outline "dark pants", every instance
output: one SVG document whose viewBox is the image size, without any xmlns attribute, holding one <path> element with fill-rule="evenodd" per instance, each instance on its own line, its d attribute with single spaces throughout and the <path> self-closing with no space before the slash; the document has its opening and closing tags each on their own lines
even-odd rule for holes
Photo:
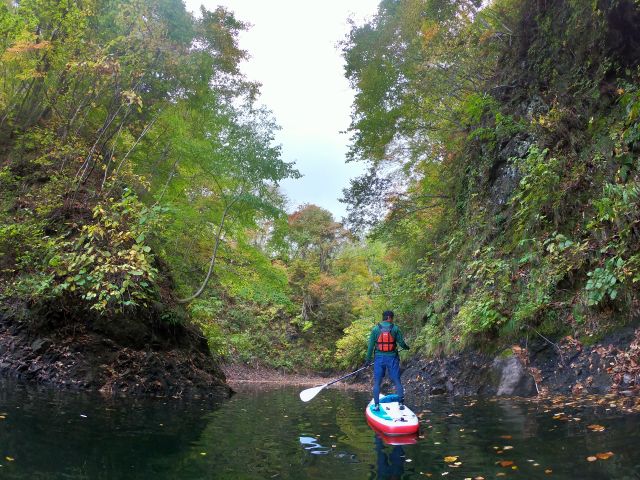
<svg viewBox="0 0 640 480">
<path fill-rule="evenodd" d="M 402 402 L 404 398 L 404 393 L 400 378 L 400 364 L 398 355 L 389 356 L 385 355 L 376 355 L 374 359 L 374 375 L 373 396 L 375 405 L 379 403 L 380 387 L 385 374 L 385 370 L 388 371 L 388 375 L 395 385 L 396 393 Z"/>
</svg>

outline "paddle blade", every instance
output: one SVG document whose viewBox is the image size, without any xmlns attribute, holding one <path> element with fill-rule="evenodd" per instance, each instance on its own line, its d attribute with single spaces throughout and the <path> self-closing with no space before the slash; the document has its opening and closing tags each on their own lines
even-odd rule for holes
<svg viewBox="0 0 640 480">
<path fill-rule="evenodd" d="M 304 390 L 299 394 L 300 398 L 303 402 L 307 402 L 314 398 L 326 385 L 327 384 L 315 387 Z"/>
</svg>

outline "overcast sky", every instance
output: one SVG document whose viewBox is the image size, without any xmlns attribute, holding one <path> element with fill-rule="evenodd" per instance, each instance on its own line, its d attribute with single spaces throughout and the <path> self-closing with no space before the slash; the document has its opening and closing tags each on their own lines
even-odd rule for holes
<svg viewBox="0 0 640 480">
<path fill-rule="evenodd" d="M 239 20 L 252 24 L 251 28 L 239 36 L 240 47 L 248 51 L 251 57 L 241 68 L 249 79 L 262 83 L 261 102 L 273 111 L 277 122 L 282 128 L 277 137 L 278 143 L 282 144 L 284 161 L 294 161 L 304 178 L 283 182 L 282 189 L 290 200 L 290 212 L 302 203 L 314 203 L 331 211 L 338 220 L 345 214 L 345 208 L 338 200 L 349 179 L 363 172 L 360 164 L 344 164 L 349 135 L 338 133 L 348 128 L 353 95 L 343 74 L 343 61 L 336 45 L 348 31 L 347 18 L 352 17 L 359 23 L 375 14 L 379 0 L 186 0 L 188 10 L 197 11 L 201 4 L 212 11 L 218 5 L 223 5 L 235 13 Z"/>
</svg>

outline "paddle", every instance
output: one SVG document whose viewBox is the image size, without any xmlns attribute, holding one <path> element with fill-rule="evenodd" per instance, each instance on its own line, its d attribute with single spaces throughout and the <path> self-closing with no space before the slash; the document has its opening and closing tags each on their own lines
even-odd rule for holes
<svg viewBox="0 0 640 480">
<path fill-rule="evenodd" d="M 300 392 L 300 398 L 303 402 L 307 402 L 314 398 L 322 389 L 335 383 L 351 376 L 365 369 L 369 368 L 372 364 L 367 364 L 357 370 L 337 379 L 325 384 L 307 389 Z"/>
</svg>

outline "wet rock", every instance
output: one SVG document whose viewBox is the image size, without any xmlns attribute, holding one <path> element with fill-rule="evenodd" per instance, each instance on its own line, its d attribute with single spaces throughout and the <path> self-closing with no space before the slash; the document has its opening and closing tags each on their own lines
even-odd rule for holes
<svg viewBox="0 0 640 480">
<path fill-rule="evenodd" d="M 490 188 L 490 192 L 491 204 L 495 207 L 501 207 L 507 204 L 508 201 L 518 185 L 520 180 L 520 175 L 518 169 L 512 163 L 501 163 L 496 168 L 495 173 L 495 177 Z"/>
<path fill-rule="evenodd" d="M 534 94 L 529 97 L 527 102 L 522 105 L 526 118 L 530 121 L 536 120 L 542 115 L 544 115 L 549 112 L 550 107 L 540 96 Z"/>
<path fill-rule="evenodd" d="M 537 392 L 534 380 L 531 374 L 525 368 L 516 356 L 512 356 L 507 358 L 503 358 L 497 357 L 494 361 L 492 366 L 498 373 L 500 378 L 496 394 L 500 396 L 534 396 Z"/>
<path fill-rule="evenodd" d="M 516 355 L 495 357 L 472 350 L 452 355 L 427 358 L 417 357 L 410 359 L 402 377 L 407 397 L 423 398 L 429 395 L 492 395 L 531 396 L 541 392 L 553 394 L 605 394 L 614 391 L 620 391 L 640 393 L 640 372 L 636 360 L 640 342 L 640 328 L 631 325 L 613 333 L 595 345 L 585 346 L 571 336 L 558 339 L 523 339 Z"/>
<path fill-rule="evenodd" d="M 45 351 L 50 347 L 52 343 L 50 339 L 48 338 L 39 338 L 34 341 L 33 341 L 31 345 L 31 349 L 34 353 L 39 354 L 43 353 Z"/>
<path fill-rule="evenodd" d="M 429 393 L 433 395 L 439 395 L 443 394 L 447 392 L 445 385 L 434 385 L 436 386 L 432 386 Z"/>
</svg>

